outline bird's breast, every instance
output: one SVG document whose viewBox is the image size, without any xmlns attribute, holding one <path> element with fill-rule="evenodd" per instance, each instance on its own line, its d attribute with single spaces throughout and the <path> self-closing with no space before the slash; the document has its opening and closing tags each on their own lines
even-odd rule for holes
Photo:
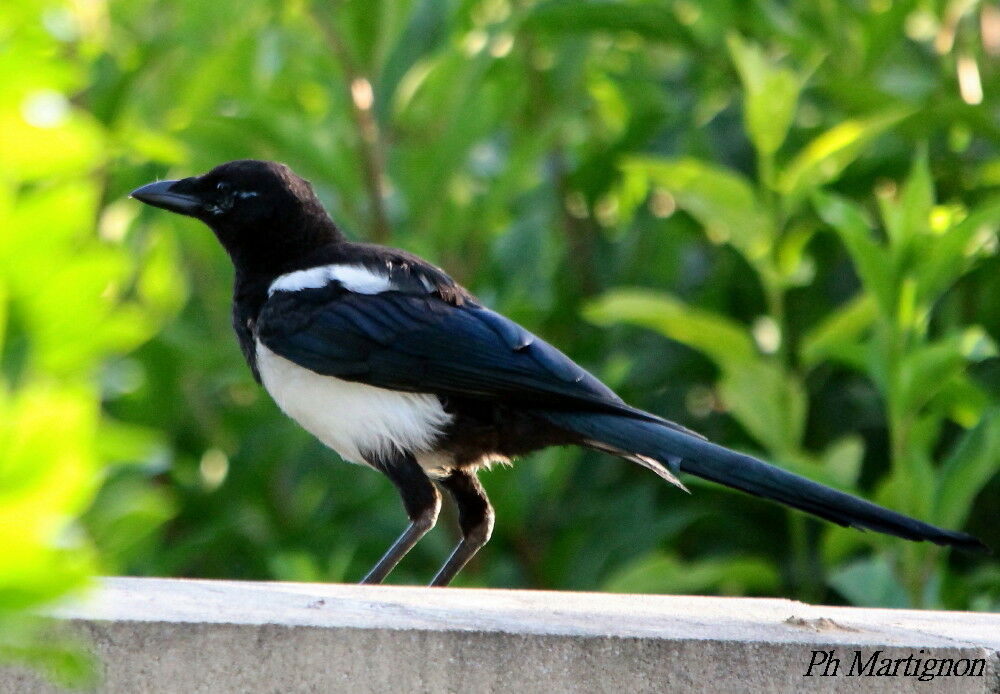
<svg viewBox="0 0 1000 694">
<path fill-rule="evenodd" d="M 368 462 L 375 456 L 404 451 L 417 455 L 431 452 L 442 432 L 452 420 L 452 416 L 445 411 L 439 398 L 432 394 L 399 392 L 318 374 L 274 353 L 258 339 L 256 343 L 256 361 L 263 385 L 282 411 L 346 460 L 359 463 Z"/>
</svg>

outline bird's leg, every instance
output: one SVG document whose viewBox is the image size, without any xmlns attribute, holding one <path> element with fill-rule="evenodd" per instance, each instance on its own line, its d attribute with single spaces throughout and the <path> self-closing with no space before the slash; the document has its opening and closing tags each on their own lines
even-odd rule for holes
<svg viewBox="0 0 1000 694">
<path fill-rule="evenodd" d="M 478 551 L 488 542 L 492 533 L 494 522 L 494 511 L 481 484 L 474 474 L 459 470 L 455 470 L 439 482 L 454 497 L 459 513 L 459 522 L 463 537 L 443 566 L 431 582 L 430 586 L 446 586 Z"/>
<path fill-rule="evenodd" d="M 383 556 L 362 580 L 362 584 L 380 584 L 417 542 L 435 525 L 441 505 L 441 497 L 436 488 L 413 457 L 407 453 L 399 453 L 390 457 L 384 456 L 372 464 L 389 478 L 399 491 L 407 514 L 411 521 L 409 525 Z"/>
</svg>

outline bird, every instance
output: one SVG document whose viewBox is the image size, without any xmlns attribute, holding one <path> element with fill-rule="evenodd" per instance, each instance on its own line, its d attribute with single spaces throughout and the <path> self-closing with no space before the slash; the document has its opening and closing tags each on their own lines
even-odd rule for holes
<svg viewBox="0 0 1000 694">
<path fill-rule="evenodd" d="M 615 455 L 646 468 L 685 491 L 681 475 L 688 474 L 792 507 L 840 525 L 969 550 L 988 549 L 976 536 L 931 525 L 712 442 L 688 428 L 627 404 L 611 389 L 552 345 L 485 305 L 440 268 L 404 250 L 348 240 L 323 207 L 311 184 L 280 162 L 246 159 L 223 163 L 201 175 L 150 183 L 131 192 L 132 199 L 201 221 L 212 230 L 234 265 L 232 323 L 243 355 L 253 375 L 285 414 L 346 461 L 369 466 L 384 474 L 397 489 L 410 523 L 360 583 L 380 584 L 437 521 L 444 490 L 456 505 L 461 538 L 429 585 L 446 586 L 490 539 L 496 515 L 476 472 L 493 463 L 509 461 L 549 446 L 575 445 Z"/>
</svg>

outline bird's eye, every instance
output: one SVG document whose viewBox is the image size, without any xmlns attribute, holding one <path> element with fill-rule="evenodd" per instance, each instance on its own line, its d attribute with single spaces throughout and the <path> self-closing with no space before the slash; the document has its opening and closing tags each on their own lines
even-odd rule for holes
<svg viewBox="0 0 1000 694">
<path fill-rule="evenodd" d="M 215 185 L 216 194 L 215 199 L 212 204 L 207 207 L 208 211 L 215 215 L 221 215 L 231 210 L 234 204 L 234 196 L 232 193 L 232 189 L 230 184 L 224 181 L 220 181 Z"/>
</svg>

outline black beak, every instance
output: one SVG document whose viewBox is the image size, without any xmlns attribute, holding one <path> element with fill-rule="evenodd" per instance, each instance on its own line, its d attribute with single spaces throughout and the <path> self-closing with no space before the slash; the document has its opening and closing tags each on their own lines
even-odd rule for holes
<svg viewBox="0 0 1000 694">
<path fill-rule="evenodd" d="M 176 185 L 185 181 L 169 180 L 164 180 L 148 184 L 132 191 L 129 196 L 147 204 L 181 214 L 193 216 L 200 212 L 204 209 L 201 200 L 193 195 L 175 190 Z"/>
</svg>

